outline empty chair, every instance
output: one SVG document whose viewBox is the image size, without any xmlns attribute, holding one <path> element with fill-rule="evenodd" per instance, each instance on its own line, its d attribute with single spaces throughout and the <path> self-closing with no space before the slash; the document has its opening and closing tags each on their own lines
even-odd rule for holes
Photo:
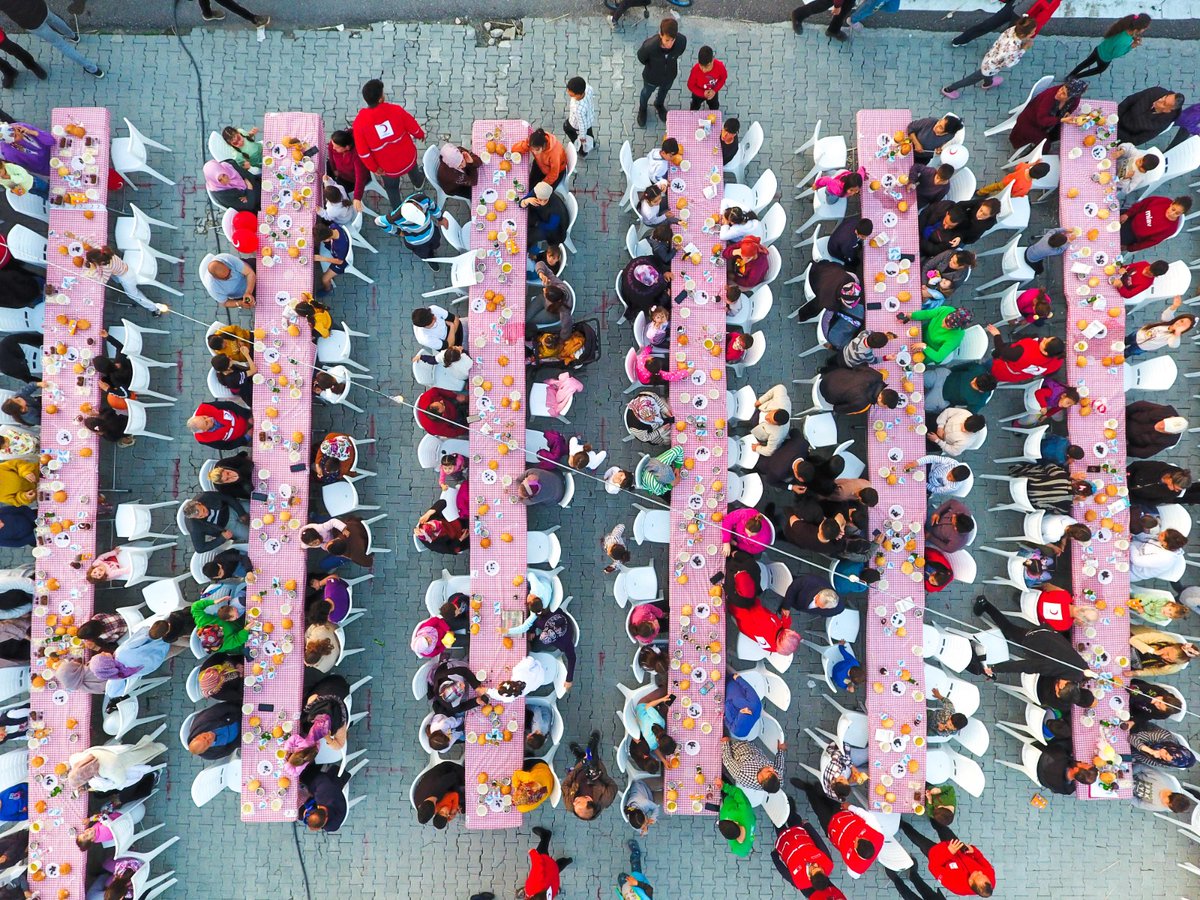
<svg viewBox="0 0 1200 900">
<path fill-rule="evenodd" d="M 633 525 L 633 534 L 635 542 L 640 545 L 647 541 L 666 544 L 670 542 L 670 511 L 658 509 L 653 510 L 639 507 L 639 511 L 635 517 Z"/>
<path fill-rule="evenodd" d="M 139 288 L 145 286 L 153 286 L 176 296 L 182 296 L 182 292 L 168 286 L 157 280 L 157 259 L 161 258 L 180 262 L 180 259 L 159 254 L 146 244 L 140 242 L 137 246 L 124 251 L 123 258 L 133 274 Z"/>
<path fill-rule="evenodd" d="M 949 183 L 946 199 L 957 202 L 969 199 L 974 196 L 977 185 L 977 178 L 969 168 L 965 167 L 958 169 L 952 177 Z"/>
<path fill-rule="evenodd" d="M 117 218 L 114 228 L 114 238 L 117 248 L 121 250 L 133 249 L 140 243 L 151 244 L 152 233 L 151 226 L 155 226 L 177 231 L 179 226 L 147 216 L 137 205 L 131 203 L 129 207 L 131 215 Z"/>
<path fill-rule="evenodd" d="M 352 344 L 351 337 L 369 337 L 368 334 L 353 330 L 343 321 L 341 330 L 333 330 L 329 337 L 318 339 L 316 345 L 318 362 L 326 365 L 339 364 L 348 366 L 365 373 L 367 368 L 351 359 Z"/>
<path fill-rule="evenodd" d="M 928 621 L 922 624 L 923 634 L 922 641 L 925 658 L 934 657 L 943 665 L 956 672 L 962 672 L 972 659 L 972 651 L 969 640 L 963 636 L 945 632 Z"/>
<path fill-rule="evenodd" d="M 1145 197 L 1152 192 L 1162 193 L 1161 186 L 1166 182 L 1194 171 L 1200 167 L 1200 136 L 1193 135 L 1177 145 L 1166 150 L 1162 156 L 1161 165 L 1150 173 L 1150 179 L 1142 190 L 1141 197 Z M 1147 152 L 1156 150 L 1156 148 L 1149 148 Z"/>
<path fill-rule="evenodd" d="M 126 399 L 127 422 L 125 430 L 126 436 L 144 436 L 166 441 L 174 441 L 172 436 L 151 432 L 146 429 L 147 423 L 146 409 L 169 406 L 172 404 L 147 404 L 131 399 Z"/>
<path fill-rule="evenodd" d="M 847 165 L 848 151 L 846 140 L 840 134 L 823 138 L 820 136 L 822 120 L 818 120 L 811 138 L 795 149 L 795 154 L 799 154 L 808 149 L 812 150 L 813 166 L 796 186 L 801 187 L 822 172 L 842 169 Z"/>
<path fill-rule="evenodd" d="M 456 293 L 480 283 L 483 279 L 483 273 L 478 267 L 478 261 L 484 258 L 483 250 L 471 250 L 456 257 L 427 259 L 431 263 L 446 263 L 450 265 L 451 287 L 425 292 L 422 296 L 427 298 L 442 295 Z"/>
<path fill-rule="evenodd" d="M 32 192 L 17 194 L 6 188 L 6 198 L 10 207 L 15 213 L 44 222 L 48 224 L 48 202 Z"/>
<path fill-rule="evenodd" d="M 152 532 L 152 510 L 167 507 L 173 507 L 177 505 L 174 500 L 153 504 L 123 503 L 116 508 L 114 516 L 114 528 L 117 537 L 132 541 L 148 537 L 169 539 L 172 535 Z"/>
<path fill-rule="evenodd" d="M 934 688 L 953 703 L 957 711 L 968 717 L 972 716 L 979 708 L 981 701 L 980 689 L 974 684 L 947 674 L 936 666 L 926 663 L 924 667 L 927 694 L 931 696 Z"/>
<path fill-rule="evenodd" d="M 1173 356 L 1163 355 L 1138 362 L 1126 362 L 1124 369 L 1124 382 L 1125 390 L 1161 391 L 1168 390 L 1174 385 L 1178 375 L 1178 368 Z"/>
<path fill-rule="evenodd" d="M 984 291 L 989 288 L 1007 281 L 1016 282 L 1020 284 L 1033 280 L 1037 275 L 1025 260 L 1025 249 L 1018 245 L 1022 234 L 1017 233 L 1003 248 L 997 248 L 992 251 L 986 251 L 978 255 L 983 256 L 998 252 L 1002 254 L 1002 274 L 988 282 L 978 286 L 977 291 Z M 1001 294 L 987 295 L 986 299 L 998 298 Z M 985 299 L 983 295 L 976 295 L 981 299 Z"/>
<path fill-rule="evenodd" d="M 845 197 L 837 198 L 830 197 L 825 189 L 821 187 L 813 195 L 813 214 L 800 227 L 795 230 L 795 234 L 804 234 L 813 223 L 828 221 L 839 221 L 846 216 L 847 201 Z"/>
<path fill-rule="evenodd" d="M 204 769 L 196 775 L 191 788 L 191 797 L 195 806 L 202 807 L 226 789 L 235 792 L 241 792 L 241 763 L 240 754 L 235 753 L 230 759 Z"/>
<path fill-rule="evenodd" d="M 143 172 L 168 185 L 176 184 L 148 164 L 148 148 L 152 147 L 168 152 L 174 152 L 167 147 L 146 137 L 127 119 L 123 119 L 129 131 L 129 138 L 112 138 L 110 145 L 111 150 L 110 164 L 134 190 L 139 190 L 130 177 L 134 173 Z"/>
<path fill-rule="evenodd" d="M 614 581 L 613 589 L 615 598 L 619 606 L 624 608 L 631 599 L 634 603 L 659 599 L 657 576 L 654 565 L 625 568 L 618 572 Z"/>
<path fill-rule="evenodd" d="M 46 268 L 47 239 L 43 236 L 23 225 L 16 224 L 9 231 L 7 237 L 8 249 L 16 259 L 22 262 Z"/>
<path fill-rule="evenodd" d="M 746 166 L 757 156 L 763 145 L 765 137 L 764 131 L 759 121 L 754 121 L 747 129 L 739 143 L 738 151 L 730 162 L 724 165 L 725 178 L 740 182 L 744 181 Z"/>
</svg>

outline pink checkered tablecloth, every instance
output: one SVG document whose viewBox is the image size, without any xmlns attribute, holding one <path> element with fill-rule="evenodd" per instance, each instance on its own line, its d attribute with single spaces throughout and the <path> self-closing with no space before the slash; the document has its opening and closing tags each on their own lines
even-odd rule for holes
<svg viewBox="0 0 1200 900">
<path fill-rule="evenodd" d="M 720 112 L 669 111 L 666 132 L 679 142 L 684 158 L 682 169 L 672 166 L 668 176 L 671 214 L 682 220 L 675 230 L 683 242 L 672 263 L 671 298 L 684 289 L 690 293 L 682 303 L 673 304 L 669 367 L 686 362 L 693 376 L 670 383 L 669 396 L 673 416 L 687 427 L 675 433 L 673 444 L 684 452 L 684 466 L 671 496 L 671 536 L 667 570 L 670 605 L 668 647 L 671 654 L 671 690 L 677 697 L 668 714 L 668 730 L 680 746 L 679 767 L 665 773 L 665 809 L 669 814 L 708 815 L 705 805 L 719 802 L 723 727 L 724 660 L 727 656 L 724 602 L 711 595 L 712 577 L 725 573 L 724 536 L 718 523 L 727 511 L 728 458 L 725 345 L 726 315 L 723 299 L 726 286 L 726 268 L 716 220 L 725 191 L 719 137 L 723 121 Z"/>
<path fill-rule="evenodd" d="M 918 324 L 901 325 L 896 318 L 896 309 L 910 314 L 920 308 L 919 236 L 915 192 L 893 179 L 907 175 L 914 161 L 891 138 L 912 120 L 906 109 L 861 110 L 857 116 L 858 163 L 867 169 L 862 197 L 862 216 L 875 223 L 875 237 L 863 249 L 863 282 L 868 330 L 896 332 L 900 338 L 885 349 L 897 358 L 875 367 L 885 374 L 889 386 L 901 393 L 902 404 L 895 411 L 872 407 L 867 428 L 867 471 L 881 498 L 871 515 L 871 529 L 883 531 L 884 542 L 872 563 L 883 577 L 865 601 L 867 693 L 871 809 L 886 812 L 912 812 L 924 787 L 926 714 L 921 646 L 925 599 L 923 579 L 924 527 L 928 499 L 922 466 L 908 473 L 905 467 L 926 453 L 922 365 L 908 348 L 922 339 Z M 898 253 L 913 259 L 906 269 Z M 876 247 L 880 235 L 888 240 Z"/>
<path fill-rule="evenodd" d="M 263 822 L 295 820 L 297 813 L 297 787 L 292 779 L 283 780 L 283 744 L 297 722 L 302 708 L 306 553 L 297 535 L 308 518 L 311 452 L 311 379 L 316 354 L 308 323 L 290 316 L 288 308 L 314 289 L 314 218 L 321 205 L 324 135 L 319 114 L 291 112 L 267 114 L 262 134 L 264 149 L 255 310 L 255 362 L 259 370 L 253 394 L 254 421 L 252 447 L 255 494 L 266 494 L 266 500 L 251 499 L 249 549 L 254 568 L 247 578 L 248 669 L 244 685 L 241 820 Z M 295 138 L 323 152 L 296 160 L 284 142 Z"/>
<path fill-rule="evenodd" d="M 54 108 L 51 131 L 60 139 L 54 155 L 71 173 L 66 180 L 51 168 L 51 196 L 64 196 L 67 190 L 97 191 L 90 220 L 76 205 L 52 204 L 49 213 L 47 286 L 56 288 L 47 298 L 44 321 L 42 446 L 45 458 L 38 487 L 38 546 L 35 550 L 35 576 L 30 673 L 46 683 L 31 690 L 32 717 L 37 721 L 29 735 L 30 878 L 41 879 L 46 895 L 67 891 L 72 898 L 85 892 L 86 856 L 74 843 L 74 832 L 88 816 L 87 795 L 69 792 L 59 773 L 69 756 L 92 745 L 90 695 L 59 690 L 51 667 L 56 658 L 84 658 L 80 641 L 66 632 L 91 617 L 95 590 L 85 577 L 90 560 L 96 555 L 99 438 L 81 426 L 82 419 L 100 405 L 100 389 L 90 360 L 101 352 L 105 296 L 102 284 L 86 276 L 70 262 L 80 248 L 69 246 L 83 240 L 98 247 L 107 241 L 107 165 L 110 114 L 103 108 Z M 100 174 L 95 182 L 90 181 L 92 167 Z"/>
<path fill-rule="evenodd" d="M 468 334 L 473 365 L 470 386 L 472 415 L 481 416 L 470 432 L 471 600 L 469 659 L 472 671 L 486 673 L 487 686 L 497 687 L 526 654 L 525 638 L 504 639 L 505 631 L 525 618 L 527 509 L 514 501 L 512 491 L 527 465 L 524 452 L 526 399 L 524 355 L 525 264 L 527 245 L 527 216 L 518 203 L 528 192 L 529 155 L 512 160 L 510 147 L 530 134 L 529 123 L 517 120 L 477 120 L 472 131 L 472 151 L 489 160 L 480 169 L 472 200 L 471 248 L 483 257 L 476 263 L 483 277 L 469 292 Z M 467 787 L 466 822 L 471 829 L 515 828 L 522 818 L 501 790 L 523 764 L 524 700 L 510 703 L 471 711 L 466 718 L 465 774 Z M 486 776 L 486 794 L 477 794 L 481 774 Z M 502 443 L 515 452 L 499 452 Z"/>
<path fill-rule="evenodd" d="M 1102 616 L 1095 625 L 1073 629 L 1075 646 L 1099 676 L 1090 685 L 1099 700 L 1091 711 L 1073 707 L 1073 735 L 1076 758 L 1087 759 L 1099 754 L 1099 746 L 1106 742 L 1122 755 L 1130 752 L 1127 734 L 1117 727 L 1128 710 L 1129 624 L 1129 548 L 1123 352 L 1125 328 L 1124 301 L 1106 278 L 1120 251 L 1119 213 L 1112 159 L 1117 143 L 1115 102 L 1084 100 L 1076 114 L 1094 112 L 1097 119 L 1112 116 L 1112 124 L 1098 122 L 1088 127 L 1064 124 L 1061 138 L 1060 225 L 1079 230 L 1063 258 L 1068 356 L 1065 374 L 1067 382 L 1079 390 L 1085 401 L 1069 410 L 1067 422 L 1070 440 L 1084 449 L 1085 458 L 1071 465 L 1072 472 L 1086 472 L 1102 502 L 1076 502 L 1073 516 L 1093 529 L 1094 538 L 1087 546 L 1072 542 L 1072 584 L 1076 602 L 1098 608 Z M 1130 798 L 1132 794 L 1129 769 L 1116 763 L 1095 785 L 1076 787 L 1079 798 Z"/>
</svg>

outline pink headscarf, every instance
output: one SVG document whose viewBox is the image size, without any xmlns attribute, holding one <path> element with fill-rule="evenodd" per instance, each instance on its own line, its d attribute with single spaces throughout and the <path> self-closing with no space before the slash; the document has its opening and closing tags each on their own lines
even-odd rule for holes
<svg viewBox="0 0 1200 900">
<path fill-rule="evenodd" d="M 225 161 L 208 160 L 203 167 L 206 188 L 213 192 L 232 189 L 247 189 L 247 184 L 232 163 Z M 221 175 L 227 175 L 230 181 L 225 185 L 218 180 Z"/>
<path fill-rule="evenodd" d="M 127 667 L 109 653 L 98 653 L 89 662 L 89 668 L 94 675 L 105 680 L 122 679 L 127 678 L 140 672 L 142 667 Z"/>
</svg>

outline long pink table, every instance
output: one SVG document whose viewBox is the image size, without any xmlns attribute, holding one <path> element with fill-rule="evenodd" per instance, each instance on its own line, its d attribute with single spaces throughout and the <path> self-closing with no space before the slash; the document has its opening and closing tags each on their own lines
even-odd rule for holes
<svg viewBox="0 0 1200 900">
<path fill-rule="evenodd" d="M 1099 676 L 1089 684 L 1099 700 L 1091 711 L 1073 707 L 1073 736 L 1076 758 L 1089 759 L 1098 754 L 1098 745 L 1105 741 L 1123 755 L 1129 752 L 1128 734 L 1116 727 L 1127 709 L 1130 625 L 1127 610 L 1129 595 L 1129 547 L 1123 352 L 1125 329 L 1124 301 L 1108 283 L 1105 269 L 1120 254 L 1119 203 L 1115 195 L 1112 157 L 1116 144 L 1116 104 L 1109 101 L 1084 101 L 1077 113 L 1096 111 L 1097 117 L 1112 117 L 1112 123 L 1085 128 L 1064 124 L 1061 141 L 1060 221 L 1063 227 L 1081 230 L 1063 258 L 1068 352 L 1065 379 L 1079 390 L 1084 402 L 1068 411 L 1069 439 L 1086 451 L 1084 459 L 1072 463 L 1071 472 L 1082 472 L 1097 485 L 1100 501 L 1076 502 L 1073 515 L 1092 529 L 1094 537 L 1088 545 L 1072 544 L 1072 586 L 1076 602 L 1099 609 L 1101 618 L 1095 625 L 1073 629 L 1074 644 Z M 1080 798 L 1130 798 L 1133 792 L 1129 767 L 1115 763 L 1091 786 L 1076 787 Z M 1087 135 L 1098 138 L 1092 147 L 1083 146 Z M 1076 273 L 1076 266 L 1090 269 Z"/>
<path fill-rule="evenodd" d="M 861 110 L 857 116 L 858 160 L 868 173 L 862 194 L 862 215 L 875 223 L 875 238 L 863 246 L 863 281 L 867 329 L 896 332 L 900 337 L 886 351 L 897 358 L 875 366 L 885 375 L 889 386 L 901 393 L 902 404 L 895 411 L 872 407 L 867 428 L 868 473 L 881 499 L 871 511 L 871 528 L 882 531 L 885 539 L 872 564 L 883 577 L 865 600 L 867 691 L 871 809 L 887 813 L 915 811 L 925 784 L 926 704 L 921 646 L 925 598 L 923 575 L 927 497 L 922 468 L 906 474 L 904 468 L 925 453 L 926 429 L 923 402 L 923 365 L 908 348 L 922 339 L 918 324 L 898 325 L 896 311 L 912 314 L 921 304 L 916 193 L 898 184 L 886 184 L 909 171 L 914 160 L 886 141 L 912 121 L 906 109 Z M 913 260 L 910 267 L 896 257 L 896 250 Z M 882 234 L 889 240 L 875 247 Z M 899 201 L 888 192 L 899 192 Z"/>
<path fill-rule="evenodd" d="M 322 154 L 295 161 L 282 142 L 295 137 L 311 147 L 325 148 L 321 118 L 316 113 L 268 113 L 262 135 L 264 148 L 255 313 L 255 362 L 259 370 L 253 394 L 254 427 L 252 445 L 256 493 L 266 494 L 267 500 L 251 500 L 249 550 L 254 569 L 247 577 L 248 668 L 244 686 L 241 820 L 263 822 L 295 820 L 297 813 L 297 785 L 283 773 L 283 745 L 299 718 L 302 706 L 306 553 L 297 535 L 308 517 L 311 455 L 311 377 L 316 354 L 307 322 L 292 318 L 287 308 L 313 289 L 314 219 L 321 202 Z"/>
<path fill-rule="evenodd" d="M 711 577 L 725 572 L 722 547 L 726 539 L 718 523 L 726 512 L 728 476 L 725 342 L 726 316 L 723 301 L 726 285 L 726 267 L 716 221 L 724 194 L 723 167 L 719 142 L 721 113 L 670 111 L 666 131 L 679 142 L 684 157 L 682 168 L 671 166 L 668 177 L 671 214 L 682 220 L 675 230 L 683 244 L 673 260 L 671 296 L 686 288 L 689 297 L 671 308 L 670 368 L 685 362 L 693 369 L 692 377 L 671 383 L 669 397 L 673 416 L 686 427 L 674 433 L 673 446 L 683 449 L 685 464 L 671 496 L 671 536 L 667 570 L 670 604 L 668 648 L 671 654 L 671 689 L 677 697 L 668 714 L 668 731 L 678 742 L 680 767 L 664 772 L 664 807 L 669 814 L 707 815 L 706 805 L 719 802 L 723 725 L 724 661 L 727 656 L 725 610 L 721 597 L 712 595 Z M 690 522 L 698 525 L 695 533 L 688 532 Z"/>
<path fill-rule="evenodd" d="M 518 201 L 530 191 L 528 153 L 513 162 L 510 147 L 530 134 L 529 123 L 516 120 L 480 120 L 473 123 L 472 150 L 478 155 L 490 152 L 490 160 L 481 167 L 472 200 L 474 222 L 470 247 L 483 256 L 476 264 L 484 277 L 469 290 L 468 334 L 473 365 L 470 386 L 472 414 L 481 417 L 470 431 L 471 597 L 469 660 L 472 671 L 485 673 L 488 686 L 497 687 L 526 654 L 525 638 L 505 639 L 504 631 L 523 620 L 527 590 L 526 507 L 514 501 L 513 487 L 525 469 L 525 410 L 524 329 L 527 216 Z M 465 774 L 467 786 L 466 823 L 472 829 L 515 828 L 522 817 L 502 788 L 510 786 L 512 773 L 523 766 L 524 700 L 472 710 L 466 717 Z M 483 775 L 487 793 L 476 793 Z M 516 452 L 500 453 L 501 442 Z"/>
<path fill-rule="evenodd" d="M 68 791 L 62 775 L 68 756 L 91 746 L 91 696 L 85 692 L 69 693 L 58 688 L 53 667 L 64 658 L 85 659 L 81 642 L 66 632 L 88 619 L 93 612 L 94 586 L 85 579 L 90 560 L 96 556 L 99 438 L 81 426 L 82 418 L 100 406 L 100 389 L 90 359 L 102 353 L 104 286 L 74 267 L 71 257 L 81 255 L 80 241 L 98 247 L 108 241 L 107 188 L 110 113 L 104 108 L 54 108 L 51 129 L 58 141 L 53 156 L 71 174 L 63 179 L 53 165 L 50 179 L 51 197 L 70 196 L 79 203 L 50 205 L 47 284 L 56 288 L 45 306 L 43 357 L 44 388 L 41 427 L 43 459 L 38 495 L 39 518 L 31 649 L 32 717 L 38 721 L 29 731 L 30 885 L 47 897 L 66 890 L 71 898 L 84 896 L 87 855 L 76 846 L 71 830 L 79 827 L 88 815 L 87 794 Z"/>
</svg>

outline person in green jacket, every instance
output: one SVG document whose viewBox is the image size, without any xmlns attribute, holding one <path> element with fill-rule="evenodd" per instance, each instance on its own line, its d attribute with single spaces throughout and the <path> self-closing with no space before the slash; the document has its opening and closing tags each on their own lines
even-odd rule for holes
<svg viewBox="0 0 1200 900">
<path fill-rule="evenodd" d="M 210 595 L 203 596 L 191 605 L 191 613 L 203 647 L 208 653 L 240 651 L 246 642 L 249 634 L 242 621 L 242 614 L 234 602 L 237 594 L 230 593 L 217 599 Z"/>
<path fill-rule="evenodd" d="M 1151 23 L 1151 17 L 1144 13 L 1126 15 L 1109 27 L 1099 45 L 1092 50 L 1088 57 L 1075 67 L 1067 77 L 1072 78 L 1085 78 L 1101 74 L 1111 65 L 1112 61 L 1125 55 L 1141 44 L 1142 37 Z"/>
<path fill-rule="evenodd" d="M 748 857 L 752 852 L 757 826 L 754 810 L 744 792 L 734 784 L 722 783 L 722 801 L 719 808 L 717 825 L 719 833 L 728 840 L 730 852 L 739 857 Z"/>
<path fill-rule="evenodd" d="M 961 345 L 965 331 L 973 321 L 973 315 L 970 311 L 943 304 L 929 309 L 918 310 L 910 316 L 901 313 L 896 317 L 902 322 L 916 321 L 924 323 L 923 334 L 924 342 L 911 345 L 912 351 L 922 351 L 925 355 L 926 365 L 940 365 Z"/>
</svg>

